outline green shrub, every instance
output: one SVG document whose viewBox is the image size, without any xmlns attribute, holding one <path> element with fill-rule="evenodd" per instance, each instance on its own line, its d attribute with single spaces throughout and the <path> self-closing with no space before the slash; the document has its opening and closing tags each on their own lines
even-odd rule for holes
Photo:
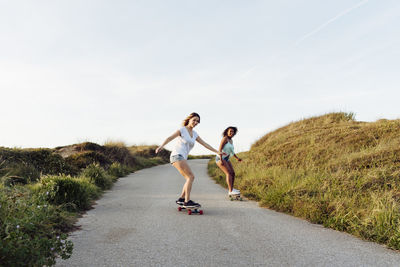
<svg viewBox="0 0 400 267">
<path fill-rule="evenodd" d="M 123 177 L 127 175 L 132 172 L 132 168 L 129 168 L 128 166 L 120 164 L 121 163 L 114 162 L 109 168 L 107 171 L 108 174 L 114 178 L 118 178 Z"/>
<path fill-rule="evenodd" d="M 188 158 L 189 160 L 194 159 L 210 159 L 215 158 L 215 155 L 209 154 L 211 155 L 188 155 Z"/>
<path fill-rule="evenodd" d="M 104 147 L 95 143 L 89 142 L 83 142 L 85 143 L 77 144 L 76 146 L 77 150 L 82 151 L 91 151 L 104 152 Z"/>
<path fill-rule="evenodd" d="M 63 159 L 60 155 L 56 154 L 53 150 L 49 149 L 16 149 L 6 148 L 0 147 L 0 162 L 4 162 L 5 167 L 10 164 L 15 164 L 20 165 L 31 166 L 35 168 L 38 172 L 44 175 L 51 174 L 49 175 L 66 174 L 72 175 L 76 174 L 75 169 Z"/>
<path fill-rule="evenodd" d="M 156 145 L 153 145 L 149 146 L 133 146 L 129 147 L 129 149 L 132 155 L 136 158 L 140 157 L 141 158 L 148 158 L 146 159 L 158 157 L 161 158 L 163 163 L 165 163 L 169 162 L 170 153 L 172 153 L 170 151 L 165 149 L 161 150 L 157 155 L 154 150 L 158 147 Z"/>
<path fill-rule="evenodd" d="M 135 170 L 139 170 L 144 168 L 148 168 L 154 166 L 155 166 L 166 163 L 163 158 L 159 157 L 147 158 L 139 156 L 136 156 L 137 164 L 134 169 Z"/>
<path fill-rule="evenodd" d="M 111 188 L 112 184 L 112 179 L 99 164 L 92 164 L 88 166 L 82 171 L 81 176 L 88 178 L 90 181 L 92 183 L 104 190 L 107 189 Z"/>
<path fill-rule="evenodd" d="M 46 200 L 53 204 L 57 205 L 61 205 L 68 210 L 73 211 L 77 211 L 84 210 L 88 209 L 91 205 L 91 200 L 97 198 L 100 194 L 100 189 L 86 179 L 80 178 L 75 178 L 68 176 L 48 176 L 44 177 L 40 180 L 41 186 L 39 189 L 41 193 L 46 192 Z"/>
<path fill-rule="evenodd" d="M 0 169 L 0 174 L 1 180 L 4 185 L 9 186 L 17 184 L 25 184 L 37 181 L 40 177 L 40 173 L 33 165 L 22 162 L 20 163 L 13 162 L 7 163 L 9 164 L 4 164 Z"/>
<path fill-rule="evenodd" d="M 74 154 L 66 158 L 66 161 L 71 165 L 78 169 L 83 169 L 92 164 L 99 164 L 104 167 L 112 164 L 112 161 L 103 154 L 99 152 L 93 151 L 85 151 L 87 152 L 83 152 L 75 154 Z"/>
<path fill-rule="evenodd" d="M 63 214 L 60 209 L 39 198 L 35 197 L 26 187 L 15 187 L 11 188 L 0 188 L 0 238 L 1 242 L 0 249 L 0 266 L 50 266 L 55 264 L 55 259 L 59 256 L 64 259 L 69 258 L 72 252 L 73 243 L 67 240 L 67 235 L 62 233 L 61 229 L 57 228 L 58 222 L 63 219 Z"/>
<path fill-rule="evenodd" d="M 136 165 L 136 160 L 135 158 L 127 147 L 125 147 L 122 143 L 120 144 L 116 143 L 112 144 L 113 143 L 109 143 L 104 146 L 105 150 L 104 153 L 112 162 L 116 162 L 125 165 L 132 167 Z"/>
</svg>

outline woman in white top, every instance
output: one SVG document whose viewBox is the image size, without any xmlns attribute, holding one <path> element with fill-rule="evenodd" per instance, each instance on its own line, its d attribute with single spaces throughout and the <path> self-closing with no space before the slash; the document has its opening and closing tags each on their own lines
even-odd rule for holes
<svg viewBox="0 0 400 267">
<path fill-rule="evenodd" d="M 190 194 L 192 186 L 194 180 L 194 176 L 187 162 L 187 159 L 190 151 L 193 147 L 196 141 L 208 149 L 218 154 L 222 154 L 220 152 L 212 147 L 200 138 L 196 132 L 192 129 L 200 123 L 200 118 L 199 114 L 195 113 L 191 113 L 183 122 L 183 127 L 181 128 L 170 136 L 157 148 L 155 152 L 157 153 L 167 144 L 174 139 L 178 137 L 178 141 L 174 149 L 172 150 L 170 158 L 171 163 L 181 174 L 186 180 L 186 182 L 183 187 L 182 192 L 179 198 L 176 202 L 177 204 L 182 205 L 189 208 L 200 207 L 200 204 L 193 202 L 190 198 Z"/>
<path fill-rule="evenodd" d="M 238 190 L 233 187 L 235 178 L 235 173 L 232 165 L 229 159 L 232 156 L 236 158 L 239 162 L 242 161 L 234 152 L 234 148 L 232 138 L 236 135 L 237 131 L 238 131 L 236 127 L 230 126 L 224 130 L 222 135 L 223 137 L 220 144 L 219 150 L 227 156 L 216 156 L 216 162 L 217 166 L 225 173 L 229 192 L 227 193 L 230 195 L 240 195 L 240 190 Z"/>
</svg>

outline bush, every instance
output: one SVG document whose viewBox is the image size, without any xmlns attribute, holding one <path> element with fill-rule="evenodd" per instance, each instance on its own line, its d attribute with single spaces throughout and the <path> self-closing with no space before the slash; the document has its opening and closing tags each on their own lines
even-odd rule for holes
<svg viewBox="0 0 400 267">
<path fill-rule="evenodd" d="M 165 163 L 169 162 L 170 153 L 172 153 L 170 151 L 165 149 L 161 150 L 157 155 L 155 151 L 157 147 L 156 145 L 151 145 L 153 146 L 133 146 L 129 147 L 129 149 L 132 155 L 137 158 L 137 157 L 144 158 L 148 159 L 157 157 L 162 158 L 163 162 Z"/>
<path fill-rule="evenodd" d="M 129 149 L 122 144 L 108 144 L 104 146 L 105 149 L 104 154 L 107 158 L 111 159 L 112 162 L 116 162 L 125 165 L 132 167 L 136 165 L 136 160 L 134 156 L 132 154 Z"/>
<path fill-rule="evenodd" d="M 85 151 L 87 152 L 83 152 L 75 154 L 74 154 L 66 158 L 66 161 L 73 166 L 78 169 L 83 169 L 92 164 L 99 164 L 104 167 L 108 166 L 112 164 L 112 161 L 103 154 L 99 152 L 93 151 Z"/>
<path fill-rule="evenodd" d="M 0 170 L 0 177 L 2 177 L 1 181 L 4 185 L 9 186 L 17 184 L 25 184 L 36 181 L 40 178 L 40 173 L 35 167 L 30 164 L 24 163 L 23 162 L 19 163 L 11 162 L 13 163 L 4 164 Z"/>
<path fill-rule="evenodd" d="M 215 158 L 215 155 L 209 154 L 211 155 L 188 155 L 188 158 L 189 160 L 194 159 L 211 159 Z"/>
<path fill-rule="evenodd" d="M 31 166 L 35 168 L 38 172 L 45 175 L 49 174 L 51 175 L 64 174 L 68 174 L 72 175 L 76 174 L 74 168 L 70 165 L 59 155 L 55 153 L 50 149 L 22 149 L 0 148 L 0 162 L 5 162 L 3 167 L 7 167 L 7 165 L 12 164 Z"/>
<path fill-rule="evenodd" d="M 0 238 L 1 242 L 0 251 L 0 266 L 41 266 L 45 265 L 50 266 L 55 264 L 55 260 L 59 255 L 64 259 L 70 258 L 73 246 L 72 242 L 67 240 L 67 235 L 62 233 L 62 231 L 56 227 L 59 220 L 62 220 L 63 214 L 59 208 L 53 206 L 32 194 L 27 188 L 19 187 L 11 188 L 0 188 Z"/>
<path fill-rule="evenodd" d="M 92 183 L 104 190 L 107 189 L 111 188 L 112 184 L 112 179 L 99 164 L 92 164 L 88 166 L 82 171 L 81 176 L 88 178 L 90 181 Z"/>
<path fill-rule="evenodd" d="M 82 151 L 93 151 L 102 152 L 104 151 L 104 147 L 95 143 L 89 142 L 83 142 L 85 143 L 77 144 L 76 146 L 77 150 Z"/>
<path fill-rule="evenodd" d="M 147 158 L 139 156 L 136 156 L 136 159 L 138 163 L 139 164 L 135 166 L 134 170 L 139 170 L 141 169 L 150 167 L 166 163 L 163 158 L 159 157 Z"/>
<path fill-rule="evenodd" d="M 114 178 L 118 178 L 123 177 L 127 175 L 132 172 L 132 169 L 125 165 L 119 164 L 121 163 L 114 162 L 109 168 L 107 171 L 108 174 Z"/>
<path fill-rule="evenodd" d="M 100 189 L 85 179 L 81 178 L 75 178 L 68 176 L 48 176 L 42 178 L 40 182 L 42 187 L 39 187 L 40 193 L 46 192 L 46 200 L 53 204 L 58 205 L 62 205 L 66 209 L 72 211 L 79 211 L 88 209 L 91 205 L 91 200 L 97 198 L 100 194 Z"/>
</svg>

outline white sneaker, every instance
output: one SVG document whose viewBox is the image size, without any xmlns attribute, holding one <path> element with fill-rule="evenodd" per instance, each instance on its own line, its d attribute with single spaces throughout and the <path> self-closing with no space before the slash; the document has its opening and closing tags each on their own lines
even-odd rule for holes
<svg viewBox="0 0 400 267">
<path fill-rule="evenodd" d="M 232 191 L 236 191 L 234 192 L 240 193 L 240 190 L 233 188 Z"/>
<path fill-rule="evenodd" d="M 230 193 L 229 191 L 229 195 L 238 195 L 241 193 L 239 192 L 238 191 L 233 189 Z"/>
</svg>

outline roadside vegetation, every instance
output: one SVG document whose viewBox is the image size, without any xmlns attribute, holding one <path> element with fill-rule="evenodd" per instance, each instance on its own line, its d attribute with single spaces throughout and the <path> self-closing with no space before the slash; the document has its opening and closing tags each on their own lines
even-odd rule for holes
<svg viewBox="0 0 400 267">
<path fill-rule="evenodd" d="M 269 133 L 253 144 L 250 150 L 239 155 L 244 161 L 240 163 L 232 160 L 236 173 L 235 187 L 239 188 L 244 196 L 259 202 L 261 206 L 291 214 L 334 229 L 347 232 L 364 239 L 384 244 L 394 249 L 400 250 L 400 120 L 381 120 L 369 123 L 356 121 L 352 113 L 332 113 L 295 122 Z M 225 177 L 212 159 L 209 164 L 209 173 L 219 183 L 226 186 Z"/>
<path fill-rule="evenodd" d="M 73 243 L 67 239 L 69 232 L 74 229 L 74 223 L 81 214 L 92 207 L 94 201 L 100 197 L 104 191 L 110 189 L 117 179 L 137 170 L 155 165 L 168 163 L 170 151 L 163 150 L 156 156 L 154 152 L 156 146 L 136 146 L 128 147 L 120 142 L 108 142 L 103 146 L 93 143 L 84 143 L 50 149 L 15 149 L 0 147 L 0 266 L 54 266 L 57 256 L 66 259 L 72 255 Z"/>
<path fill-rule="evenodd" d="M 215 158 L 215 155 L 211 154 L 209 155 L 190 155 L 188 156 L 188 160 L 195 159 L 208 159 Z"/>
</svg>

